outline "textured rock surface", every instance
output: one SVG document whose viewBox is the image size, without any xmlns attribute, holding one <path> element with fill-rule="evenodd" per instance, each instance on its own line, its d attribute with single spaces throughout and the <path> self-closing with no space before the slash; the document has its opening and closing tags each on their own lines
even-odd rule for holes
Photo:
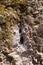
<svg viewBox="0 0 43 65">
<path fill-rule="evenodd" d="M 0 0 L 0 65 L 43 65 L 43 0 Z"/>
</svg>

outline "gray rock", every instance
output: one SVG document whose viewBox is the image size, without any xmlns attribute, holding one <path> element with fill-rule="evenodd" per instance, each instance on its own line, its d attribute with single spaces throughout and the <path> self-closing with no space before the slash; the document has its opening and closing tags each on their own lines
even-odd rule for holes
<svg viewBox="0 0 43 65">
<path fill-rule="evenodd" d="M 43 24 L 40 24 L 37 31 L 38 35 L 38 36 L 43 38 Z"/>
</svg>

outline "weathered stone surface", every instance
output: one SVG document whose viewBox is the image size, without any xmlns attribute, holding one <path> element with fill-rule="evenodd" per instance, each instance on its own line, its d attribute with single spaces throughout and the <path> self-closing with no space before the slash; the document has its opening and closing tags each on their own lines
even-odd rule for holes
<svg viewBox="0 0 43 65">
<path fill-rule="evenodd" d="M 38 36 L 43 38 L 43 24 L 40 24 L 37 31 L 38 35 Z"/>
<path fill-rule="evenodd" d="M 43 0 L 0 0 L 0 65 L 43 65 Z"/>
</svg>

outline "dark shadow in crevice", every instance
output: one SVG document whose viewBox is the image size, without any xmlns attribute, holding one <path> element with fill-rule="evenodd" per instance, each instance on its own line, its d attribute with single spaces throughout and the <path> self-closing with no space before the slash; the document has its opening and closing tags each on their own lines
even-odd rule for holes
<svg viewBox="0 0 43 65">
<path fill-rule="evenodd" d="M 26 11 L 26 5 L 20 4 L 19 5 L 20 7 L 19 8 L 22 14 L 23 13 Z"/>
<path fill-rule="evenodd" d="M 22 22 L 20 22 L 19 30 L 20 36 L 20 44 L 24 44 L 24 39 L 22 31 L 23 26 L 22 28 Z"/>
<path fill-rule="evenodd" d="M 24 44 L 24 39 L 22 35 L 20 37 L 20 43 L 23 44 Z"/>
</svg>

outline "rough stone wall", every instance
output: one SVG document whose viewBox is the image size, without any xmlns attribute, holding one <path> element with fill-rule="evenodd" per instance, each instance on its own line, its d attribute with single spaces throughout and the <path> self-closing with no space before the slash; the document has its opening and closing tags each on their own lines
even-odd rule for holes
<svg viewBox="0 0 43 65">
<path fill-rule="evenodd" d="M 43 65 L 43 0 L 0 0 L 0 65 Z"/>
</svg>

